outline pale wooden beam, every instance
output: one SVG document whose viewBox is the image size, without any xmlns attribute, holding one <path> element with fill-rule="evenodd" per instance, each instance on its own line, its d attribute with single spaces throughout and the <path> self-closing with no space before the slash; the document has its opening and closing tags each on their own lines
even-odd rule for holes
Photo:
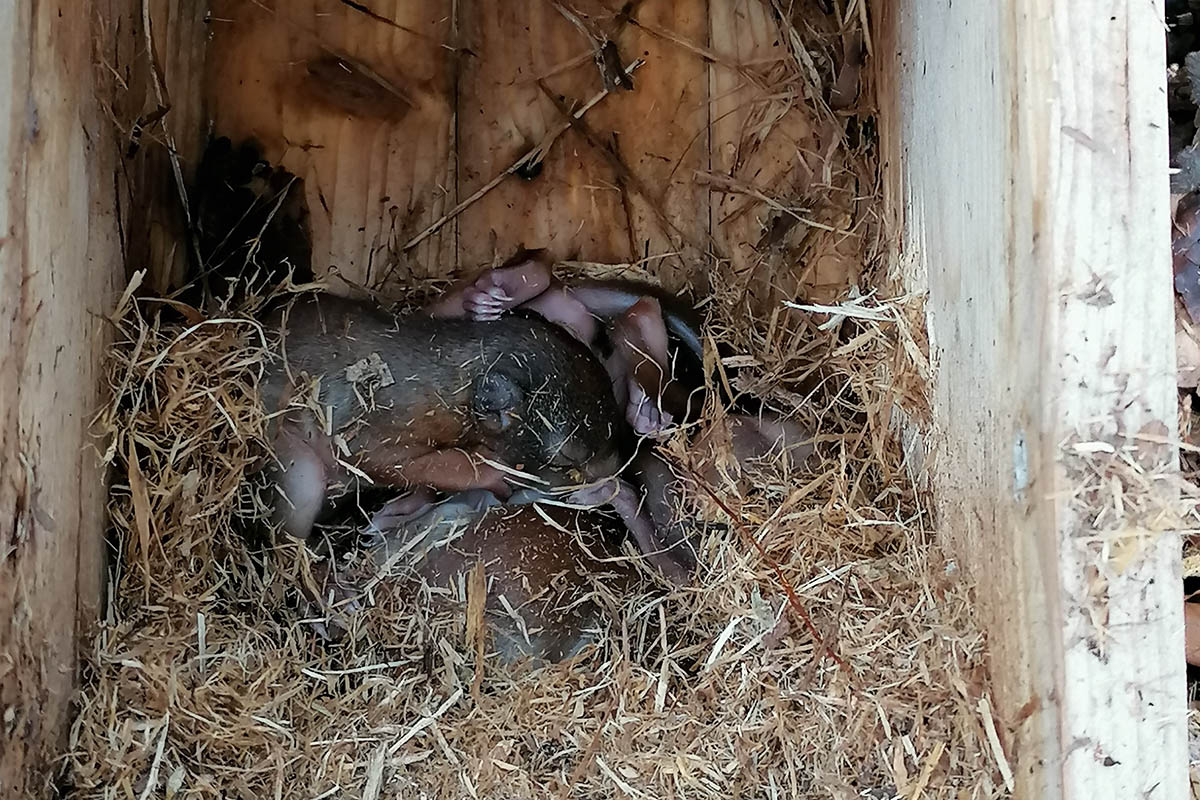
<svg viewBox="0 0 1200 800">
<path fill-rule="evenodd" d="M 87 447 L 87 423 L 100 404 L 103 315 L 109 312 L 123 268 L 114 207 L 115 137 L 97 92 L 93 45 L 107 46 L 112 41 L 94 27 L 101 9 L 93 2 L 61 9 L 57 3 L 0 3 L 0 309 L 0 566 L 0 710 L 5 726 L 0 735 L 0 796 L 40 796 L 63 745 L 77 669 L 77 621 L 95 620 L 99 604 L 105 497 L 96 451 Z M 115 20 L 131 4 L 101 3 L 106 19 Z"/>
<path fill-rule="evenodd" d="M 899 0 L 875 9 L 883 55 L 884 142 L 892 210 L 903 232 L 896 251 L 910 287 L 928 289 L 928 326 L 937 375 L 933 389 L 935 426 L 927 432 L 941 528 L 978 587 L 978 607 L 989 641 L 995 707 L 1000 737 L 1019 798 L 1185 798 L 1187 770 L 1179 537 L 1138 510 L 1172 498 L 1168 488 L 1146 489 L 1147 475 L 1171 476 L 1176 468 L 1176 414 L 1168 207 L 1164 37 L 1161 3 L 1108 0 L 1083 5 L 1026 0 L 1010 3 L 952 3 L 945 0 Z"/>
</svg>

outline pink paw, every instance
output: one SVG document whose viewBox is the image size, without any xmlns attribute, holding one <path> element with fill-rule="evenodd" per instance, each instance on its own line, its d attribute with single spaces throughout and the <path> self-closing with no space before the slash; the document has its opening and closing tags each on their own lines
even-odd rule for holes
<svg viewBox="0 0 1200 800">
<path fill-rule="evenodd" d="M 516 307 L 542 294 L 550 286 L 551 276 L 547 265 L 533 260 L 527 260 L 514 265 L 486 270 L 464 292 L 464 309 L 476 320 L 496 320 L 503 312 Z"/>
<path fill-rule="evenodd" d="M 478 321 L 489 321 L 498 319 L 503 312 L 514 307 L 518 303 L 500 286 L 494 284 L 494 271 L 486 274 L 477 280 L 474 285 L 464 290 L 464 298 L 463 303 L 465 311 L 474 319 Z"/>
<path fill-rule="evenodd" d="M 620 496 L 622 488 L 620 479 L 610 479 L 575 490 L 567 496 L 567 503 L 583 507 L 599 507 L 610 503 Z"/>
<path fill-rule="evenodd" d="M 425 487 L 421 487 L 407 494 L 392 499 L 372 515 L 367 525 L 359 531 L 369 546 L 378 544 L 390 534 L 397 530 L 405 523 L 423 514 L 432 506 L 436 499 L 433 491 Z"/>
<path fill-rule="evenodd" d="M 633 380 L 629 380 L 629 398 L 626 410 L 626 417 L 628 422 L 639 435 L 652 435 L 660 433 L 669 428 L 673 422 L 673 416 L 660 408 L 658 403 L 647 395 L 639 383 Z"/>
</svg>

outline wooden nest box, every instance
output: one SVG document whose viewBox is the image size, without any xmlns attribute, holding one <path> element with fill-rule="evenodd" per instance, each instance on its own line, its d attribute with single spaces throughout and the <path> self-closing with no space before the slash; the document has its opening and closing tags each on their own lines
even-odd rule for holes
<svg viewBox="0 0 1200 800">
<path fill-rule="evenodd" d="M 497 261 L 524 245 L 576 263 L 633 265 L 670 287 L 705 293 L 744 285 L 748 312 L 768 314 L 788 298 L 836 305 L 869 273 L 882 292 L 922 295 L 930 368 L 924 413 L 896 414 L 915 478 L 930 489 L 942 545 L 975 587 L 975 609 L 988 646 L 990 741 L 1018 798 L 1184 798 L 1189 790 L 1179 536 L 1169 513 L 1179 496 L 1162 3 L 953 3 L 936 0 L 814 3 L 805 36 L 866 33 L 820 53 L 778 34 L 783 4 L 768 0 L 649 0 L 626 4 L 452 0 L 274 3 L 231 0 L 60 1 L 10 4 L 0 12 L 0 340 L 0 795 L 36 792 L 69 739 L 80 655 L 90 651 L 104 592 L 107 481 L 88 424 L 118 376 L 106 374 L 107 318 L 134 271 L 147 269 L 143 291 L 167 292 L 189 268 L 187 220 L 176 181 L 190 183 L 209 133 L 258 141 L 265 158 L 302 179 L 315 266 L 376 287 L 402 286 Z M 867 60 L 854 97 L 834 97 L 827 84 L 857 47 Z M 830 195 L 870 200 L 831 211 Z M 873 248 L 839 232 L 872 230 Z"/>
</svg>

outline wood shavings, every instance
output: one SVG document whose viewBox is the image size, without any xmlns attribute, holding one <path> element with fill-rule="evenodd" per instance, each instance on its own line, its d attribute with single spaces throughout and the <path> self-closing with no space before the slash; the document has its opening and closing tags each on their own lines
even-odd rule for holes
<svg viewBox="0 0 1200 800">
<path fill-rule="evenodd" d="M 346 380 L 354 384 L 361 384 L 374 388 L 385 388 L 394 385 L 395 381 L 390 369 L 378 352 L 373 352 L 368 356 L 359 360 L 344 369 Z"/>
<path fill-rule="evenodd" d="M 379 746 L 372 754 L 368 764 L 366 784 L 363 791 L 363 800 L 376 800 L 380 796 L 383 780 L 383 774 L 387 752 L 385 747 Z"/>
<path fill-rule="evenodd" d="M 981 697 L 978 704 L 978 709 L 982 719 L 991 751 L 1008 791 L 1014 791 L 1014 780 L 1010 765 L 1001 745 L 992 714 L 990 703 L 986 697 Z"/>
<path fill-rule="evenodd" d="M 465 644 L 474 651 L 475 661 L 475 671 L 471 686 L 472 698 L 479 702 L 484 669 L 484 657 L 487 640 L 485 624 L 485 614 L 487 595 L 487 586 L 485 566 L 482 561 L 477 561 L 469 574 L 467 588 L 466 623 Z"/>
<path fill-rule="evenodd" d="M 1011 774 L 975 689 L 986 677 L 986 638 L 973 622 L 970 587 L 938 551 L 923 496 L 913 485 L 892 431 L 897 409 L 920 417 L 930 368 L 920 299 L 887 294 L 884 234 L 877 230 L 876 163 L 868 141 L 851 146 L 844 122 L 821 106 L 838 59 L 856 24 L 871 49 L 861 0 L 827 28 L 777 2 L 778 55 L 746 63 L 721 47 L 693 44 L 647 17 L 630 23 L 759 89 L 725 163 L 702 175 L 676 175 L 705 193 L 737 195 L 718 215 L 723 224 L 745 221 L 749 260 L 705 264 L 698 298 L 709 317 L 705 360 L 730 395 L 747 392 L 820 432 L 816 458 L 802 469 L 764 462 L 744 477 L 727 470 L 720 487 L 683 487 L 703 566 L 694 587 L 668 591 L 652 581 L 618 595 L 600 574 L 591 576 L 593 598 L 607 613 L 596 623 L 595 644 L 568 664 L 506 667 L 486 658 L 488 571 L 481 565 L 446 585 L 426 586 L 410 578 L 414 561 L 455 532 L 439 531 L 401 547 L 381 566 L 353 551 L 332 560 L 340 574 L 362 576 L 372 601 L 344 643 L 323 645 L 305 624 L 298 596 L 318 557 L 289 542 L 267 545 L 246 531 L 266 511 L 249 475 L 263 459 L 268 416 L 256 402 L 264 333 L 240 318 L 173 322 L 137 299 L 135 278 L 112 319 L 118 333 L 109 360 L 114 401 L 96 417 L 116 479 L 110 506 L 117 561 L 111 605 L 86 661 L 67 767 L 72 798 L 167 796 L 318 798 L 349 797 L 607 798 L 854 797 L 1004 797 Z M 561 264 L 569 274 L 642 278 L 668 286 L 672 254 L 657 253 L 631 264 Z M 518 168 L 540 158 L 570 124 L 553 122 L 542 142 L 402 246 L 409 251 Z M 395 379 L 370 356 L 350 381 L 366 385 Z M 297 401 L 333 430 L 315 381 Z M 661 444 L 664 455 L 687 467 L 696 456 L 680 436 Z M 788 170 L 778 172 L 760 156 L 779 138 L 787 139 Z M 855 113 L 871 112 L 870 64 L 860 74 Z M 812 618 L 812 631 L 790 615 L 785 584 Z M 761 552 L 742 540 L 718 501 L 751 530 Z M 444 277 L 406 288 L 405 302 L 441 288 Z M 1124 518 L 1152 522 L 1134 503 L 1127 488 L 1121 499 Z M 721 440 L 713 463 L 730 464 L 729 443 Z M 1117 496 L 1109 473 L 1094 488 Z M 534 475 L 508 467 L 511 478 L 532 483 Z M 770 241 L 770 254 L 753 252 L 754 241 Z M 788 219 L 763 239 L 772 216 Z M 707 409 L 702 425 L 721 418 L 716 407 Z M 353 448 L 342 438 L 338 449 L 347 462 Z M 608 91 L 572 113 L 586 114 Z"/>
</svg>

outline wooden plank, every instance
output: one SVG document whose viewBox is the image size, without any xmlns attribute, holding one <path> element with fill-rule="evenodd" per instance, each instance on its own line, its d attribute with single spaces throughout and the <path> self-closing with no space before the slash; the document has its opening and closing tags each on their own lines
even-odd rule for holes
<svg viewBox="0 0 1200 800">
<path fill-rule="evenodd" d="M 636 24 L 620 25 L 616 40 L 625 59 L 642 58 L 647 62 L 635 78 L 635 89 L 599 106 L 588 119 L 594 128 L 611 133 L 621 160 L 632 172 L 641 188 L 626 186 L 624 193 L 632 259 L 644 259 L 666 286 L 678 289 L 690 283 L 705 287 L 709 249 L 709 191 L 696 177 L 697 170 L 707 170 L 709 161 L 708 67 L 702 55 L 708 44 L 708 0 L 646 0 L 631 11 Z"/>
<path fill-rule="evenodd" d="M 238 141 L 248 136 L 260 140 L 266 158 L 303 178 L 312 225 L 314 269 L 332 266 L 354 281 L 375 285 L 444 271 L 454 260 L 455 226 L 450 225 L 405 256 L 401 245 L 455 204 L 454 137 L 454 79 L 457 54 L 452 46 L 454 1 L 444 0 L 416 3 L 388 0 L 368 4 L 371 15 L 338 0 L 307 0 L 269 5 L 234 0 L 214 0 L 207 92 L 216 133 Z"/>
<path fill-rule="evenodd" d="M 928 326 L 938 373 L 932 392 L 936 429 L 929 431 L 941 528 L 978 584 L 978 607 L 989 641 L 997 718 L 1019 798 L 1186 797 L 1187 764 L 1179 538 L 1171 531 L 1148 531 L 1136 508 L 1156 500 L 1127 463 L 1151 465 L 1170 478 L 1177 458 L 1169 444 L 1176 431 L 1164 87 L 1162 3 L 1098 2 L 1082 13 L 1071 5 L 1025 0 L 1012 4 L 952 4 L 936 0 L 900 0 L 887 6 L 877 31 L 892 79 L 884 140 L 891 196 L 902 223 L 901 251 L 913 289 L 928 288 Z M 1115 503 L 1114 487 L 1122 489 L 1123 515 Z"/>
<path fill-rule="evenodd" d="M 802 99 L 786 93 L 804 84 L 793 75 L 803 68 L 789 48 L 787 32 L 782 29 L 769 3 L 758 0 L 733 0 L 710 4 L 711 47 L 715 58 L 710 68 L 711 162 L 712 175 L 711 229 L 717 253 L 726 265 L 727 279 L 744 288 L 757 309 L 764 312 L 785 298 L 805 297 L 821 301 L 832 300 L 848 285 L 844 265 L 833 265 L 829 272 L 830 293 L 816 291 L 821 283 L 804 242 L 807 226 L 800 223 L 780 242 L 770 243 L 768 230 L 779 215 L 779 204 L 792 208 L 827 202 L 830 187 L 822 187 L 825 161 L 842 135 L 839 127 L 814 115 Z M 805 218 L 819 217 L 824 211 L 805 208 Z M 840 224 L 843 220 L 821 219 L 822 223 Z M 764 196 L 772 199 L 775 205 L 761 201 Z"/>
<path fill-rule="evenodd" d="M 148 269 L 147 286 L 160 294 L 178 287 L 190 273 L 186 220 L 169 151 L 174 148 L 185 185 L 190 185 L 207 136 L 207 122 L 201 90 L 209 28 L 206 19 L 209 0 L 148 0 L 150 32 L 145 31 L 142 0 L 128 3 L 120 15 L 102 20 L 106 30 L 115 40 L 113 54 L 105 60 L 117 85 L 113 100 L 113 113 L 124 138 L 122 148 L 126 157 L 121 161 L 123 226 L 128 262 Z M 152 40 L 158 80 L 148 57 Z M 164 117 L 160 111 L 169 106 Z"/>
<path fill-rule="evenodd" d="M 504 170 L 528 149 L 540 143 L 563 118 L 552 101 L 543 95 L 536 81 L 540 78 L 567 102 L 586 100 L 602 87 L 585 38 L 549 2 L 497 3 L 464 1 L 461 7 L 463 42 L 474 55 L 463 62 L 459 94 L 459 193 L 466 196 Z M 460 221 L 460 256 L 465 266 L 489 262 L 521 246 L 547 248 L 556 258 L 583 257 L 612 262 L 629 261 L 632 251 L 622 194 L 610 168 L 577 133 L 567 132 L 551 148 L 538 175 L 531 180 L 507 180 L 464 213 Z M 604 103 L 620 102 L 625 97 L 608 97 Z"/>
<path fill-rule="evenodd" d="M 573 131 L 564 134 L 550 151 L 539 176 L 529 181 L 511 178 L 463 213 L 460 224 L 460 255 L 464 265 L 487 263 L 521 246 L 546 248 L 557 257 L 621 263 L 649 256 L 668 283 L 683 283 L 700 264 L 707 237 L 707 195 L 693 180 L 695 170 L 707 164 L 706 70 L 701 56 L 649 30 L 665 31 L 682 40 L 705 45 L 707 22 L 704 0 L 652 0 L 637 6 L 633 14 L 647 29 L 621 20 L 598 1 L 562 4 L 598 39 L 612 37 L 625 64 L 642 57 L 648 63 L 634 76 L 635 90 L 613 93 L 583 119 L 595 140 Z M 459 195 L 465 197 L 493 178 L 546 136 L 563 118 L 555 103 L 543 94 L 538 79 L 567 104 L 584 102 L 604 87 L 587 37 L 551 2 L 503 4 L 465 1 L 461 5 L 463 40 L 472 55 L 464 60 L 459 95 L 460 126 Z M 619 161 L 603 156 L 596 143 L 611 145 Z"/>
<path fill-rule="evenodd" d="M 597 138 L 610 143 L 633 178 L 620 181 L 612 161 L 575 130 L 560 137 L 535 181 L 511 178 L 408 253 L 402 246 L 453 206 L 501 172 L 563 119 L 559 109 L 538 87 L 538 77 L 566 103 L 587 100 L 602 87 L 586 38 L 552 3 L 496 4 L 437 2 L 369 4 L 370 15 L 333 0 L 307 0 L 273 9 L 236 0 L 217 0 L 207 90 L 216 133 L 238 139 L 252 135 L 264 145 L 264 155 L 304 178 L 313 231 L 315 263 L 334 265 L 355 280 L 372 282 L 451 273 L 459 263 L 477 266 L 521 245 L 548 247 L 556 256 L 626 262 L 637 256 L 675 254 L 669 266 L 659 270 L 672 282 L 683 282 L 702 262 L 708 227 L 707 192 L 692 180 L 695 170 L 707 164 L 706 66 L 698 54 L 627 22 L 620 22 L 598 2 L 568 5 L 599 32 L 614 32 L 621 52 L 648 62 L 634 92 L 608 98 L 585 119 Z M 353 101 L 345 87 L 309 74 L 332 54 L 347 57 L 380 77 L 406 100 L 367 104 Z M 639 13 L 654 30 L 704 45 L 708 23 L 704 0 L 649 1 Z"/>
<path fill-rule="evenodd" d="M 95 22 L 130 10 L 126 2 L 75 4 L 64 1 L 0 4 L 0 148 L 4 161 L 0 192 L 0 334 L 6 346 L 0 351 L 0 666 L 0 711 L 6 721 L 0 742 L 0 794 L 10 798 L 46 792 L 50 759 L 61 752 L 77 665 L 76 619 L 96 618 L 105 496 L 95 451 L 87 446 L 86 427 L 100 400 L 103 315 L 110 310 L 122 265 L 113 196 L 116 144 L 106 110 L 98 99 L 93 44 L 108 56 L 114 30 L 96 31 Z"/>
</svg>

